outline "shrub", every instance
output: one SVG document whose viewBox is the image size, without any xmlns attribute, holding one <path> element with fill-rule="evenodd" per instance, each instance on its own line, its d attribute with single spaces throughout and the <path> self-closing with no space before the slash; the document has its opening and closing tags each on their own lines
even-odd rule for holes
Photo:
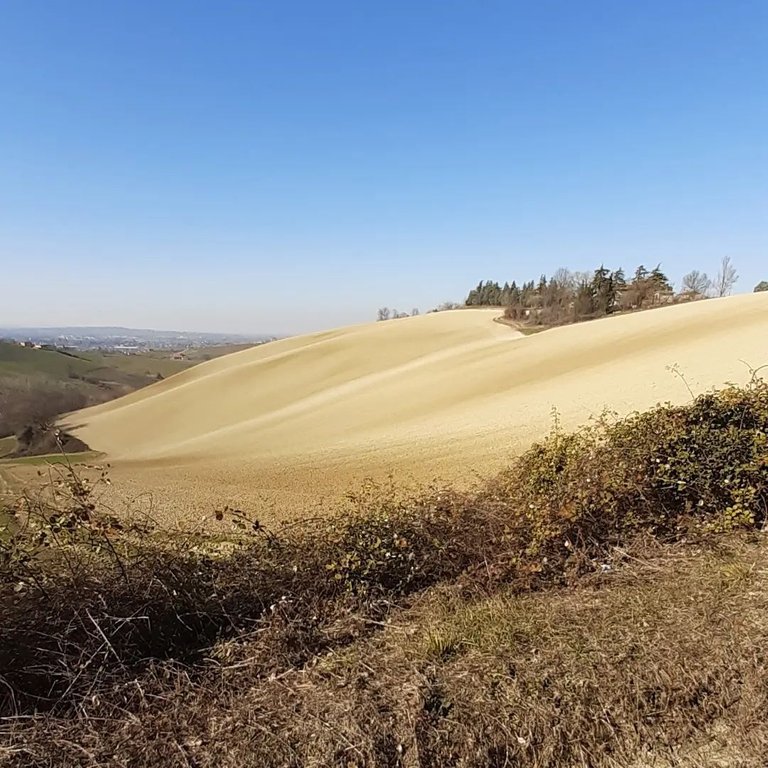
<svg viewBox="0 0 768 768">
<path fill-rule="evenodd" d="M 96 398 L 79 385 L 54 380 L 39 376 L 8 376 L 0 377 L 0 437 L 14 434 L 31 424 L 45 424 L 64 412 L 77 410 L 106 398 Z"/>
<path fill-rule="evenodd" d="M 732 387 L 701 396 L 687 406 L 663 406 L 613 423 L 606 417 L 576 433 L 566 435 L 556 430 L 545 442 L 534 446 L 490 485 L 491 493 L 516 509 L 512 516 L 530 552 L 559 540 L 572 549 L 601 550 L 641 530 L 662 536 L 676 536 L 683 532 L 710 530 L 722 531 L 742 526 L 763 527 L 768 507 L 768 385 L 758 381 L 744 388 Z"/>
</svg>

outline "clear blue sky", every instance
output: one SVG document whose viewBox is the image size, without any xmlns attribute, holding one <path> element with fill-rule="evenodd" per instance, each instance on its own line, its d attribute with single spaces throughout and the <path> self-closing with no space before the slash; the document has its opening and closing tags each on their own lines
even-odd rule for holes
<svg viewBox="0 0 768 768">
<path fill-rule="evenodd" d="M 764 0 L 558 0 L 375 0 L 244 0 L 237 2 L 186 0 L 4 0 L 0 5 L 0 325 L 111 324 L 212 331 L 295 332 L 373 319 L 379 305 L 427 309 L 446 299 L 460 300 L 479 279 L 528 279 L 561 267 L 663 265 L 675 283 L 694 266 L 714 274 L 721 256 L 731 254 L 741 276 L 737 289 L 745 292 L 768 275 L 768 2 Z"/>
</svg>

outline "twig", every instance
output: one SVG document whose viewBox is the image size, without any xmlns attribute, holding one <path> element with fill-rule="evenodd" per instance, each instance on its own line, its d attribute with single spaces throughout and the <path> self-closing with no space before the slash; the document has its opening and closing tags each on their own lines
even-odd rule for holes
<svg viewBox="0 0 768 768">
<path fill-rule="evenodd" d="M 122 661 L 120 657 L 115 650 L 113 646 L 99 625 L 90 613 L 89 609 L 86 608 L 86 614 L 93 624 L 104 641 L 104 642 L 110 650 L 119 664 L 122 665 Z"/>
</svg>

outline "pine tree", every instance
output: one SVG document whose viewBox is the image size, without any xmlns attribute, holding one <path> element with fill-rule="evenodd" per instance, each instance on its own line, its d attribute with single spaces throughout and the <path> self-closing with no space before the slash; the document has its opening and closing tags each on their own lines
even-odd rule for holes
<svg viewBox="0 0 768 768">
<path fill-rule="evenodd" d="M 592 291 L 594 312 L 598 315 L 603 316 L 612 312 L 615 308 L 616 296 L 615 286 L 613 280 L 612 273 L 602 265 L 595 272 L 592 281 Z"/>
<path fill-rule="evenodd" d="M 663 293 L 672 293 L 672 286 L 667 277 L 661 270 L 661 264 L 658 264 L 651 272 L 649 277 L 656 291 Z"/>
</svg>

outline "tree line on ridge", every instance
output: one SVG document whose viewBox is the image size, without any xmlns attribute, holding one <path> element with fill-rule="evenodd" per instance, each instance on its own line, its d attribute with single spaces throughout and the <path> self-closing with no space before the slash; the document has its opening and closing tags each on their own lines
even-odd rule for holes
<svg viewBox="0 0 768 768">
<path fill-rule="evenodd" d="M 681 289 L 677 292 L 659 264 L 650 271 L 642 264 L 628 277 L 623 269 L 609 270 L 603 265 L 591 272 L 581 272 L 560 268 L 550 278 L 543 274 L 538 281 L 513 282 L 482 281 L 469 292 L 463 304 L 445 302 L 429 312 L 437 312 L 465 307 L 503 307 L 506 319 L 537 325 L 555 325 L 602 317 L 618 312 L 634 311 L 671 304 L 729 295 L 738 279 L 738 274 L 729 256 L 722 259 L 717 276 L 712 280 L 704 271 L 692 270 L 682 278 Z M 381 321 L 418 315 L 420 310 L 416 309 L 409 313 L 383 307 L 378 310 L 377 319 Z M 755 292 L 768 291 L 768 281 L 761 281 L 754 288 Z"/>
</svg>

